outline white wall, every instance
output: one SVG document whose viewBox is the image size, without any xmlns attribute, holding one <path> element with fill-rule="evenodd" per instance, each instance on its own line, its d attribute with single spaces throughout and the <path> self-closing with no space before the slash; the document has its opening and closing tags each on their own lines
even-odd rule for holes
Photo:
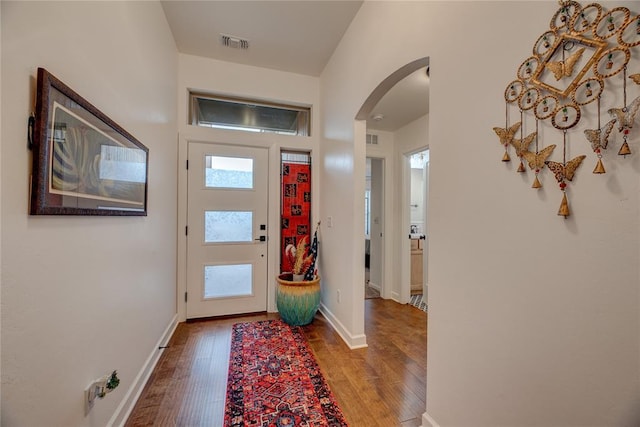
<svg viewBox="0 0 640 427">
<path fill-rule="evenodd" d="M 319 220 L 320 187 L 318 155 L 319 125 L 318 111 L 319 97 L 319 79 L 315 77 L 237 64 L 188 55 L 180 54 L 178 78 L 178 108 L 180 139 L 180 165 L 185 165 L 188 141 L 228 143 L 269 148 L 269 215 L 268 232 L 269 236 L 268 285 L 268 311 L 277 311 L 275 300 L 276 277 L 279 273 L 280 223 L 280 153 L 282 149 L 307 151 L 312 153 L 312 226 Z M 198 92 L 298 105 L 312 107 L 311 136 L 307 137 L 200 128 L 188 124 L 188 99 L 190 90 Z M 186 238 L 182 232 L 178 235 L 178 295 L 183 295 L 186 289 Z M 186 223 L 186 168 L 179 167 L 179 230 L 183 230 Z M 186 318 L 186 307 L 182 299 L 177 306 L 180 319 Z M 323 272 L 321 263 L 319 269 L 322 278 Z"/>
<path fill-rule="evenodd" d="M 580 426 L 626 425 L 635 425 L 631 413 L 640 394 L 640 337 L 638 261 L 638 174 L 640 158 L 636 155 L 623 159 L 607 152 L 605 177 L 591 174 L 595 159 L 580 134 L 570 137 L 571 155 L 589 154 L 568 190 L 573 215 L 566 219 L 556 216 L 561 194 L 549 173 L 543 175 L 543 190 L 531 190 L 532 173 L 524 177 L 515 173 L 516 164 L 501 164 L 502 150 L 491 128 L 504 122 L 504 90 L 559 6 L 555 2 L 365 2 L 321 76 L 323 124 L 322 217 L 333 216 L 335 227 L 325 234 L 325 275 L 328 292 L 347 288 L 340 303 L 332 299 L 329 307 L 352 337 L 363 333 L 359 270 L 359 242 L 363 242 L 360 205 L 352 199 L 364 189 L 364 138 L 353 119 L 372 90 L 391 73 L 415 59 L 429 56 L 431 67 L 430 114 L 430 268 L 427 414 L 422 422 L 444 426 L 547 425 Z M 562 136 L 544 124 L 541 137 L 548 143 L 557 143 Z M 638 13 L 637 2 L 604 3 L 606 8 L 623 5 Z M 594 112 L 589 108 L 581 124 L 593 124 Z M 628 69 L 638 69 L 637 47 Z M 637 87 L 628 87 L 630 100 L 639 95 Z"/>
<path fill-rule="evenodd" d="M 1 2 L 2 29 L 2 177 L 2 424 L 18 426 L 104 426 L 111 420 L 120 422 L 133 396 L 129 394 L 144 380 L 136 377 L 146 369 L 148 360 L 159 353 L 156 345 L 174 322 L 176 310 L 175 284 L 176 232 L 176 111 L 177 51 L 159 2 Z M 146 145 L 150 149 L 148 217 L 122 217 L 28 216 L 30 157 L 26 142 L 27 118 L 34 107 L 36 67 L 44 67 Z M 117 369 L 121 386 L 96 404 L 88 416 L 84 414 L 84 391 L 91 381 Z"/>
</svg>

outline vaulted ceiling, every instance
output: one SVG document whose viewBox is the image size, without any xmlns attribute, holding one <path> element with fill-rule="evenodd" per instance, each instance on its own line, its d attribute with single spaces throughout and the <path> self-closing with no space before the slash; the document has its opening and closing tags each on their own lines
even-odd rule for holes
<svg viewBox="0 0 640 427">
<path fill-rule="evenodd" d="M 320 0 L 273 1 L 269 0 L 199 1 L 167 0 L 161 2 L 179 52 L 230 62 L 314 76 L 320 76 L 325 66 L 362 4 L 361 0 L 332 1 Z M 393 131 L 428 112 L 428 81 L 423 70 L 397 84 L 379 103 L 371 115 L 382 114 L 382 120 L 367 120 L 368 128 Z"/>
</svg>

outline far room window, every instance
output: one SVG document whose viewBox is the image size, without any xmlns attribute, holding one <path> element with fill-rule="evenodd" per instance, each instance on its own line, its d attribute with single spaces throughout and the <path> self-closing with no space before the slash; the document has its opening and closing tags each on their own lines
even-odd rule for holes
<svg viewBox="0 0 640 427">
<path fill-rule="evenodd" d="M 293 135 L 310 136 L 310 108 L 306 107 L 254 101 L 190 93 L 190 125 L 257 132 L 268 132 Z"/>
</svg>

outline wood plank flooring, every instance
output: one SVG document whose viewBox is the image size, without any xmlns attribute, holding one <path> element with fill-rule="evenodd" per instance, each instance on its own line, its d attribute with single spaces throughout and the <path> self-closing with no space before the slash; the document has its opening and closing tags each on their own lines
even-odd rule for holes
<svg viewBox="0 0 640 427">
<path fill-rule="evenodd" d="M 426 407 L 426 338 L 427 314 L 409 305 L 401 305 L 389 300 L 371 299 L 365 301 L 365 329 L 369 348 L 350 350 L 319 313 L 311 325 L 302 327 L 326 379 L 351 427 L 395 426 L 416 427 L 421 425 L 421 417 Z M 239 322 L 278 318 L 278 314 L 263 314 L 251 316 L 180 324 L 150 378 L 125 426 L 148 426 L 221 427 L 223 419 L 232 324 Z"/>
</svg>

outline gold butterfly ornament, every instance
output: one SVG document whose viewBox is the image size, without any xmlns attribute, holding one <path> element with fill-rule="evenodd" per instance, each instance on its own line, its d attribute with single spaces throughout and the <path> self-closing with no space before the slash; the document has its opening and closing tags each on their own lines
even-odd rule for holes
<svg viewBox="0 0 640 427">
<path fill-rule="evenodd" d="M 507 128 L 494 127 L 493 130 L 498 136 L 501 144 L 505 146 L 505 153 L 502 159 L 503 162 L 507 162 L 511 160 L 510 159 L 507 150 L 508 145 L 511 143 L 518 129 L 520 128 L 521 122 L 518 122 Z"/>
<path fill-rule="evenodd" d="M 599 129 L 592 130 L 588 129 L 584 131 L 584 133 L 594 152 L 598 153 L 599 150 L 606 149 L 609 141 L 608 140 L 614 125 L 617 119 L 612 119 L 614 120 L 609 121 L 605 126 Z"/>
<path fill-rule="evenodd" d="M 640 108 L 640 96 L 632 101 L 629 105 L 623 108 L 612 108 L 607 111 L 611 116 L 615 118 L 618 124 L 618 131 L 621 132 L 632 128 L 634 123 L 635 117 L 638 112 Z"/>
<path fill-rule="evenodd" d="M 585 49 L 586 48 L 581 48 L 564 60 L 560 61 L 550 61 L 545 64 L 545 67 L 551 71 L 557 81 L 564 77 L 568 77 L 572 76 L 574 67 L 580 59 Z"/>
<path fill-rule="evenodd" d="M 566 185 L 565 180 L 572 181 L 576 170 L 580 165 L 586 156 L 587 155 L 581 155 L 563 164 L 563 163 L 552 161 L 545 161 L 545 163 L 549 169 L 553 172 L 556 179 L 560 185 L 560 188 L 564 191 Z"/>
<path fill-rule="evenodd" d="M 539 171 L 545 166 L 545 160 L 549 157 L 556 146 L 555 144 L 552 144 L 539 151 L 535 153 L 528 151 L 523 151 L 523 156 L 527 161 L 530 168 L 535 171 L 535 178 L 531 188 L 537 189 L 543 187 L 538 178 Z"/>
<path fill-rule="evenodd" d="M 608 113 L 614 118 L 618 124 L 618 131 L 623 133 L 623 143 L 620 148 L 618 154 L 625 156 L 631 153 L 627 140 L 627 138 L 633 126 L 636 114 L 640 108 L 640 95 L 628 105 L 623 108 L 613 108 L 608 110 Z"/>
<path fill-rule="evenodd" d="M 585 130 L 584 133 L 591 146 L 592 150 L 597 154 L 598 160 L 593 172 L 595 174 L 602 174 L 607 173 L 601 160 L 602 156 L 601 150 L 606 149 L 609 142 L 609 137 L 616 121 L 616 118 L 610 121 L 602 128 L 593 130 L 589 129 Z"/>
<path fill-rule="evenodd" d="M 527 160 L 531 169 L 535 169 L 538 171 L 544 167 L 546 159 L 550 156 L 556 146 L 557 145 L 553 144 L 548 146 L 536 153 L 525 151 L 522 156 Z"/>
<path fill-rule="evenodd" d="M 520 164 L 517 171 L 523 173 L 521 172 L 526 172 L 522 159 L 524 152 L 528 150 L 528 148 L 536 137 L 537 133 L 533 131 L 533 133 L 522 139 L 512 139 L 511 144 L 515 149 L 517 154 L 520 159 Z"/>
<path fill-rule="evenodd" d="M 559 184 L 559 186 L 563 193 L 563 198 L 559 210 L 557 214 L 564 217 L 566 219 L 570 214 L 568 203 L 565 190 L 567 185 L 565 179 L 571 182 L 578 167 L 586 157 L 585 155 L 581 155 L 564 164 L 562 163 L 551 161 L 545 161 L 545 163 L 549 169 L 553 172 L 555 177 Z"/>
</svg>

